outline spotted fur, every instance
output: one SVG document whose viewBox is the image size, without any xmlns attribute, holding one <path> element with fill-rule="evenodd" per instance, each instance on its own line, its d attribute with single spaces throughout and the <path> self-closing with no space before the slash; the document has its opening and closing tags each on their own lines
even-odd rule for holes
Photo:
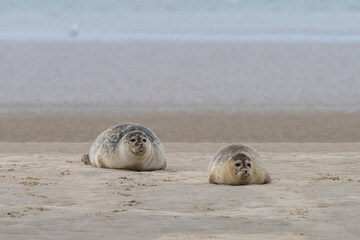
<svg viewBox="0 0 360 240">
<path fill-rule="evenodd" d="M 219 184 L 239 185 L 250 184 L 259 184 L 270 183 L 271 179 L 268 173 L 262 166 L 262 161 L 260 155 L 252 148 L 248 146 L 240 144 L 230 144 L 220 149 L 214 156 L 208 167 L 208 179 L 210 183 Z"/>
<path fill-rule="evenodd" d="M 90 163 L 96 167 L 115 168 L 135 170 L 141 171 L 146 170 L 150 170 L 165 169 L 166 165 L 165 153 L 162 144 L 156 135 L 148 128 L 142 125 L 133 123 L 124 123 L 109 128 L 100 134 L 92 144 L 89 155 Z M 132 138 L 133 143 L 129 141 Z"/>
</svg>

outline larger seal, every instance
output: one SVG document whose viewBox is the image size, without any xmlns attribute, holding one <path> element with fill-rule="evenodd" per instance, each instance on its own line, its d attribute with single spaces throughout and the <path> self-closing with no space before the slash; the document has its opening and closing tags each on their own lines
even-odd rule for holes
<svg viewBox="0 0 360 240">
<path fill-rule="evenodd" d="M 208 174 L 210 183 L 219 184 L 238 185 L 253 184 L 259 184 L 270 183 L 271 179 L 267 171 L 262 167 L 261 158 L 259 154 L 252 148 L 248 146 L 240 144 L 230 144 L 220 149 L 214 156 L 208 167 Z"/>
<path fill-rule="evenodd" d="M 129 169 L 129 170 L 144 171 L 158 170 L 165 169 L 166 163 L 165 153 L 162 144 L 156 135 L 148 128 L 142 125 L 133 123 L 124 123 L 109 128 L 100 134 L 93 143 L 89 153 L 82 156 L 82 161 L 86 164 L 91 164 L 97 167 L 104 168 Z"/>
</svg>

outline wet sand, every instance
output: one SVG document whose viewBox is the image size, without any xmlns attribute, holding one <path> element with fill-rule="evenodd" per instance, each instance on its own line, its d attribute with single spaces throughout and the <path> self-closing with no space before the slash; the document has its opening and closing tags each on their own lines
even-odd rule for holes
<svg viewBox="0 0 360 240">
<path fill-rule="evenodd" d="M 1 170 L 0 211 L 0 234 L 3 239 L 154 239 L 357 239 L 360 234 L 360 210 L 359 143 L 246 143 L 257 149 L 262 156 L 264 165 L 273 178 L 273 183 L 264 185 L 232 186 L 214 185 L 207 183 L 207 165 L 212 156 L 223 143 L 164 143 L 169 164 L 166 171 L 140 172 L 97 168 L 80 163 L 81 154 L 88 151 L 91 143 L 9 143 L 1 142 L 0 147 Z"/>
<path fill-rule="evenodd" d="M 143 124 L 151 128 L 163 142 L 266 142 L 360 142 L 360 130 L 359 125 L 360 113 L 257 113 L 140 113 L 125 113 L 90 112 L 86 113 L 41 114 L 27 113 L 16 113 L 0 114 L 0 142 L 91 142 L 104 130 L 113 125 L 124 122 L 135 122 Z"/>
<path fill-rule="evenodd" d="M 360 44 L 356 42 L 343 43 L 303 42 L 185 42 L 84 42 L 80 41 L 68 42 L 34 42 L 30 41 L 10 42 L 0 41 L 1 58 L 0 63 L 0 88 L 5 89 L 0 96 L 0 113 L 4 104 L 14 105 L 25 104 L 83 105 L 116 105 L 115 113 L 127 108 L 134 108 L 142 113 L 150 109 L 177 111 L 182 108 L 198 111 L 204 110 L 242 112 L 256 110 L 262 112 L 283 110 L 298 111 L 360 111 L 359 83 L 360 67 Z"/>
</svg>

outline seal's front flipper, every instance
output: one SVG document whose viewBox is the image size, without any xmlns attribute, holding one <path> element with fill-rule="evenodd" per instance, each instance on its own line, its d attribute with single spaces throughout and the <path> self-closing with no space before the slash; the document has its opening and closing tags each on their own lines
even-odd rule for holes
<svg viewBox="0 0 360 240">
<path fill-rule="evenodd" d="M 82 156 L 81 161 L 86 165 L 91 165 L 90 158 L 89 159 L 89 154 L 86 154 Z"/>
<path fill-rule="evenodd" d="M 265 172 L 266 176 L 264 183 L 264 184 L 271 183 L 272 180 L 270 176 L 267 172 Z"/>
</svg>

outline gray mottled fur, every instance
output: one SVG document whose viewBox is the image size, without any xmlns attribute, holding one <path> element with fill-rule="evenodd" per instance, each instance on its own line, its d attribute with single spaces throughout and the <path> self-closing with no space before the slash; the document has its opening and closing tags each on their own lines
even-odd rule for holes
<svg viewBox="0 0 360 240">
<path fill-rule="evenodd" d="M 218 165 L 223 165 L 230 157 L 239 153 L 243 153 L 248 156 L 251 160 L 260 166 L 262 165 L 261 157 L 256 150 L 246 145 L 240 144 L 230 144 L 220 149 L 214 156 L 214 159 Z"/>
<path fill-rule="evenodd" d="M 102 133 L 98 136 L 94 143 L 95 143 L 94 150 L 102 149 L 101 150 L 101 151 L 107 154 L 112 154 L 115 150 L 118 144 L 127 133 L 132 132 L 140 132 L 144 133 L 153 144 L 154 146 L 158 146 L 161 145 L 160 141 L 152 131 L 143 125 L 130 123 L 123 123 L 109 128 Z"/>
<path fill-rule="evenodd" d="M 155 134 L 148 128 L 142 125 L 133 123 L 124 123 L 109 128 L 100 134 L 93 143 L 90 150 L 89 156 L 88 158 L 85 154 L 82 158 L 82 160 L 86 165 L 89 161 L 93 166 L 96 161 L 98 163 L 97 167 L 107 167 L 105 163 L 106 159 L 113 158 L 114 155 L 117 154 L 119 144 L 127 134 L 136 133 L 140 133 L 145 134 L 149 141 L 152 146 L 152 150 L 154 153 L 152 156 L 152 162 L 156 162 L 158 158 L 159 159 L 165 159 L 165 156 L 162 144 Z M 137 163 L 132 167 L 126 168 L 124 169 L 143 170 L 156 170 L 154 169 L 142 169 L 141 163 Z M 164 169 L 166 166 L 166 162 L 160 167 L 155 169 Z M 137 169 L 136 165 L 141 166 Z M 119 161 L 123 161 L 123 159 L 119 159 Z M 96 160 L 93 158 L 97 158 Z"/>
<path fill-rule="evenodd" d="M 256 150 L 248 146 L 241 144 L 229 144 L 220 149 L 214 156 L 208 167 L 208 175 L 210 183 L 227 184 L 234 185 L 249 184 L 253 183 L 257 184 L 270 183 L 271 179 L 269 175 L 266 170 L 262 166 L 262 162 L 261 157 Z M 229 168 L 229 160 L 239 154 L 243 154 L 247 156 L 251 161 L 253 166 L 251 171 L 253 175 L 247 181 L 241 180 L 237 180 L 233 177 L 230 177 L 229 174 L 232 173 L 232 167 Z M 223 176 L 227 174 L 229 176 Z"/>
</svg>

